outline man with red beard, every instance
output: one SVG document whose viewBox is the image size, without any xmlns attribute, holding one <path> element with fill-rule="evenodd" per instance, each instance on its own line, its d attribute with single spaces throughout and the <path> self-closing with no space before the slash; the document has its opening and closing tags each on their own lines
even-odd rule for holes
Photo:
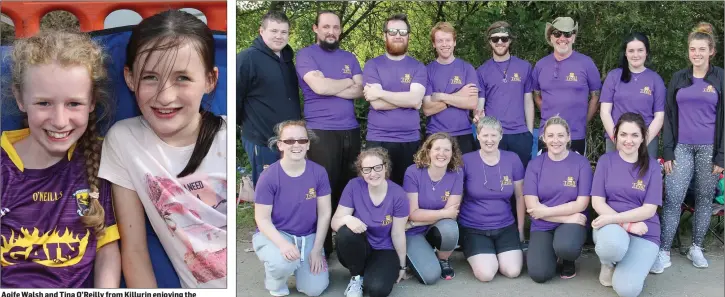
<svg viewBox="0 0 725 297">
<path fill-rule="evenodd" d="M 410 28 L 406 14 L 396 14 L 387 19 L 384 24 L 384 38 L 386 45 L 386 53 L 370 60 L 365 64 L 363 75 L 364 87 L 363 91 L 365 99 L 370 103 L 367 130 L 367 147 L 383 147 L 388 151 L 393 164 L 384 164 L 392 167 L 390 178 L 393 182 L 402 185 L 406 168 L 413 164 L 413 156 L 417 151 L 420 144 L 420 119 L 419 112 L 426 90 L 427 78 L 425 66 L 415 59 L 407 55 Z"/>
<path fill-rule="evenodd" d="M 600 91 L 602 84 L 599 71 L 591 58 L 571 49 L 577 36 L 578 24 L 571 17 L 558 17 L 551 23 L 547 23 L 545 31 L 546 42 L 554 48 L 554 52 L 538 61 L 535 66 L 532 73 L 532 80 L 534 99 L 541 112 L 541 126 L 545 123 L 547 119 L 557 114 L 569 123 L 571 130 L 571 150 L 585 156 L 585 140 L 587 124 L 593 117 L 597 111 Z M 546 150 L 544 143 L 539 141 L 542 152 Z"/>
<path fill-rule="evenodd" d="M 426 90 L 426 95 L 423 100 L 423 110 L 428 119 L 426 130 L 427 135 L 439 132 L 446 132 L 455 138 L 463 155 L 478 148 L 473 137 L 468 111 L 476 109 L 478 98 L 478 80 L 475 70 L 471 64 L 454 56 L 454 51 L 456 44 L 456 31 L 449 22 L 438 22 L 431 31 L 431 40 L 438 57 L 426 66 L 428 78 Z"/>
<path fill-rule="evenodd" d="M 356 173 L 353 166 L 361 147 L 360 131 L 355 112 L 354 100 L 362 97 L 362 72 L 358 60 L 352 53 L 339 49 L 339 40 L 341 32 L 340 17 L 332 11 L 324 10 L 319 12 L 312 28 L 318 38 L 316 43 L 297 52 L 296 68 L 304 99 L 304 116 L 308 126 L 318 137 L 318 141 L 312 142 L 308 154 L 310 160 L 324 167 L 330 179 L 332 211 L 336 210 L 342 191 L 349 180 L 355 177 Z M 333 248 L 330 230 L 324 243 L 324 252 L 329 255 Z"/>
<path fill-rule="evenodd" d="M 485 115 L 494 117 L 500 121 L 503 129 L 503 137 L 499 144 L 499 149 L 510 151 L 517 154 L 525 168 L 530 160 L 533 141 L 534 104 L 532 94 L 531 80 L 530 76 L 532 68 L 530 63 L 510 54 L 510 48 L 513 38 L 509 24 L 503 21 L 499 21 L 492 24 L 487 30 L 488 42 L 492 49 L 492 58 L 482 64 L 477 70 L 480 86 L 479 97 L 484 103 L 484 109 Z"/>
</svg>

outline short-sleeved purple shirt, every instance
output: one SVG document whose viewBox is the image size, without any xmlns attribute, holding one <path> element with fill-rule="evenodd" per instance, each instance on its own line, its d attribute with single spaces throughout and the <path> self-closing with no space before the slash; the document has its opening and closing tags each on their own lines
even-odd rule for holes
<svg viewBox="0 0 725 297">
<path fill-rule="evenodd" d="M 622 159 L 617 150 L 601 156 L 598 162 L 592 185 L 591 195 L 605 198 L 607 203 L 611 208 L 619 213 L 627 211 L 649 204 L 662 206 L 662 174 L 660 166 L 655 159 L 651 158 L 649 164 L 649 170 L 640 178 L 639 169 Z M 648 231 L 643 236 L 639 236 L 660 246 L 660 225 L 659 216 L 656 212 L 653 216 L 643 221 L 647 225 Z"/>
<path fill-rule="evenodd" d="M 509 200 L 514 193 L 514 183 L 524 179 L 524 168 L 518 156 L 512 152 L 500 150 L 500 161 L 493 166 L 484 163 L 478 150 L 468 153 L 463 156 L 465 182 L 464 187 L 465 191 L 463 197 L 458 218 L 459 224 L 464 227 L 482 230 L 491 230 L 505 227 L 515 223 Z"/>
<path fill-rule="evenodd" d="M 331 130 L 347 130 L 357 128 L 358 124 L 355 115 L 354 101 L 335 96 L 317 95 L 303 79 L 306 74 L 312 71 L 321 71 L 326 78 L 340 80 L 362 74 L 358 60 L 352 53 L 339 49 L 331 52 L 325 51 L 317 43 L 297 51 L 295 65 L 304 99 L 304 114 L 308 127 L 312 129 Z"/>
<path fill-rule="evenodd" d="M 540 128 L 551 117 L 557 114 L 568 122 L 571 130 L 571 139 L 576 140 L 585 139 L 589 98 L 589 93 L 601 89 L 602 84 L 599 72 L 595 64 L 591 58 L 574 50 L 569 57 L 561 61 L 557 61 L 552 53 L 537 62 L 532 72 L 532 89 L 541 91 L 542 100 Z"/>
<path fill-rule="evenodd" d="M 574 201 L 580 196 L 589 196 L 591 190 L 592 174 L 592 170 L 589 161 L 584 157 L 572 151 L 570 151 L 567 157 L 559 161 L 554 161 L 546 154 L 542 154 L 530 162 L 526 170 L 526 176 L 524 180 L 524 195 L 537 196 L 540 203 L 549 207 L 553 207 Z M 561 224 L 539 219 L 531 219 L 531 231 L 548 231 L 556 228 Z M 581 213 L 586 215 L 586 210 Z"/>
<path fill-rule="evenodd" d="M 701 78 L 693 78 L 693 85 L 678 90 L 676 96 L 676 100 L 678 107 L 678 143 L 689 144 L 709 145 L 714 143 L 714 139 L 717 113 L 716 109 L 718 100 L 716 89 Z"/>
<path fill-rule="evenodd" d="M 368 227 L 366 232 L 368 241 L 373 249 L 378 250 L 393 250 L 394 248 L 391 235 L 393 218 L 403 218 L 408 216 L 410 211 L 410 206 L 405 192 L 402 187 L 387 179 L 388 187 L 388 191 L 383 201 L 378 205 L 374 205 L 370 197 L 367 183 L 362 177 L 357 177 L 349 181 L 341 196 L 339 205 L 354 209 L 353 216 L 361 220 Z"/>
<path fill-rule="evenodd" d="M 463 182 L 464 176 L 462 171 L 447 171 L 443 177 L 439 181 L 433 182 L 428 173 L 428 168 L 419 168 L 414 164 L 407 168 L 403 184 L 403 188 L 406 193 L 418 193 L 418 206 L 420 209 L 435 210 L 439 210 L 445 207 L 449 197 L 453 195 L 462 195 L 463 189 Z M 406 231 L 406 235 L 415 235 L 423 233 L 428 229 L 428 226 L 417 226 Z"/>
<path fill-rule="evenodd" d="M 464 86 L 470 84 L 478 85 L 478 80 L 475 70 L 472 65 L 461 59 L 457 58 L 449 64 L 441 64 L 435 60 L 426 66 L 427 74 L 428 78 L 426 90 L 426 95 L 430 95 L 433 93 L 440 93 L 451 94 L 457 92 Z M 458 136 L 471 133 L 471 123 L 468 115 L 470 111 L 458 108 L 454 106 L 450 106 L 442 111 L 429 117 L 426 130 L 427 135 L 439 132 L 446 132 L 453 136 Z"/>
<path fill-rule="evenodd" d="M 637 74 L 633 73 L 629 83 L 625 83 L 621 81 L 622 69 L 618 68 L 609 72 L 604 82 L 601 93 L 600 103 L 612 103 L 612 109 L 611 113 L 615 126 L 621 115 L 627 112 L 633 112 L 641 115 L 648 127 L 654 118 L 654 113 L 664 111 L 666 88 L 662 79 L 657 73 L 649 69 Z"/>
<path fill-rule="evenodd" d="M 255 187 L 255 204 L 272 205 L 272 222 L 276 229 L 297 236 L 306 236 L 316 232 L 317 220 L 317 198 L 331 193 L 328 176 L 324 168 L 318 164 L 307 159 L 304 173 L 297 177 L 291 177 L 282 169 L 280 161 L 275 162 L 263 171 Z"/>
<path fill-rule="evenodd" d="M 425 87 L 427 83 L 426 69 L 424 65 L 410 56 L 406 56 L 400 61 L 391 60 L 384 54 L 366 62 L 363 72 L 363 78 L 364 84 L 380 84 L 384 90 L 391 92 L 409 92 L 412 84 L 417 83 Z M 398 108 L 390 110 L 376 110 L 371 107 L 368 114 L 367 129 L 367 140 L 371 141 L 394 142 L 410 142 L 420 140 L 420 115 L 418 110 L 413 108 Z"/>
<path fill-rule="evenodd" d="M 502 62 L 497 62 L 492 59 L 487 60 L 478 68 L 477 72 L 479 80 L 479 98 L 485 98 L 485 110 L 486 114 L 494 117 L 500 121 L 503 129 L 504 134 L 516 134 L 528 131 L 525 114 L 524 95 L 532 92 L 531 75 L 532 67 L 530 63 L 512 55 L 509 60 Z M 506 82 L 504 82 L 504 73 Z"/>
</svg>

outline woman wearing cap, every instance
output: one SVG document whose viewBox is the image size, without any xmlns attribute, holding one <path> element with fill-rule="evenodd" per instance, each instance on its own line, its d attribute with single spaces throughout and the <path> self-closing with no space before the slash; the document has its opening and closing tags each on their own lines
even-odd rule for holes
<svg viewBox="0 0 725 297">
<path fill-rule="evenodd" d="M 343 190 L 339 205 L 332 219 L 331 226 L 336 232 L 336 248 L 339 262 L 349 270 L 352 277 L 344 293 L 345 297 L 362 297 L 364 287 L 371 297 L 384 297 L 390 294 L 395 283 L 403 279 L 406 271 L 406 245 L 405 228 L 410 210 L 410 206 L 404 189 L 390 180 L 390 158 L 385 148 L 376 147 L 362 150 L 355 163 L 359 177 L 352 179 Z"/>
<path fill-rule="evenodd" d="M 573 278 L 576 274 L 575 262 L 579 257 L 587 235 L 585 211 L 590 201 L 592 170 L 588 160 L 584 156 L 568 151 L 571 141 L 568 123 L 560 117 L 553 116 L 543 124 L 541 139 L 547 146 L 547 151 L 531 161 L 526 171 L 524 191 L 527 211 L 532 217 L 529 247 L 527 255 L 527 267 L 529 276 L 537 283 L 546 282 L 555 276 L 557 269 L 557 258 L 561 260 L 560 278 L 565 279 Z"/>
<path fill-rule="evenodd" d="M 573 50 L 573 45 L 577 36 L 578 24 L 568 17 L 560 17 L 555 19 L 553 23 L 547 23 L 545 34 L 546 42 L 554 48 L 553 53 L 543 58 L 537 62 L 532 72 L 532 84 L 535 103 L 541 111 L 540 127 L 551 117 L 558 114 L 567 121 L 571 129 L 571 149 L 581 155 L 585 155 L 585 140 L 587 123 L 592 119 L 596 112 L 601 86 L 600 74 L 593 60 L 589 57 Z M 539 146 L 545 151 L 545 145 L 542 141 Z"/>
<path fill-rule="evenodd" d="M 620 116 L 627 112 L 633 112 L 642 115 L 647 126 L 648 137 L 645 142 L 650 156 L 657 157 L 658 135 L 663 124 L 666 88 L 662 79 L 658 74 L 644 65 L 649 61 L 650 46 L 647 36 L 636 32 L 627 36 L 623 41 L 619 68 L 614 69 L 607 74 L 602 90 L 600 100 L 601 104 L 600 115 L 607 136 L 606 143 L 606 151 L 610 152 L 615 150 L 613 129 Z"/>
<path fill-rule="evenodd" d="M 660 273 L 671 265 L 670 256 L 670 248 L 680 220 L 680 208 L 694 176 L 696 197 L 693 230 L 693 243 L 688 252 L 687 257 L 696 268 L 708 268 L 708 263 L 702 252 L 703 241 L 710 224 L 712 203 L 718 175 L 723 172 L 724 163 L 723 142 L 723 78 L 725 74 L 722 68 L 710 64 L 710 60 L 715 54 L 716 41 L 712 26 L 708 23 L 701 23 L 688 35 L 689 57 L 692 66 L 675 73 L 669 83 L 665 107 L 664 140 L 663 156 L 665 160 L 665 198 L 663 207 L 661 239 L 663 244 L 651 272 Z"/>
<path fill-rule="evenodd" d="M 406 171 L 403 187 L 407 194 L 411 210 L 406 233 L 407 255 L 410 266 L 417 279 L 424 284 L 433 284 L 440 278 L 447 280 L 453 279 L 455 274 L 448 259 L 458 243 L 459 233 L 457 219 L 463 188 L 462 157 L 457 141 L 447 133 L 439 132 L 429 136 L 414 157 L 415 164 L 411 165 Z M 432 252 L 434 246 L 438 253 Z"/>
<path fill-rule="evenodd" d="M 519 158 L 515 153 L 497 149 L 502 137 L 501 123 L 493 117 L 485 116 L 477 124 L 478 139 L 482 149 L 463 155 L 465 181 L 464 184 L 465 190 L 459 216 L 462 250 L 473 271 L 474 275 L 479 281 L 486 282 L 491 281 L 498 272 L 509 278 L 519 277 L 523 263 L 523 254 L 521 248 L 524 224 L 524 208 L 522 191 L 524 174 L 524 168 Z M 510 196 L 516 195 L 516 205 L 517 217 L 512 216 Z"/>
</svg>

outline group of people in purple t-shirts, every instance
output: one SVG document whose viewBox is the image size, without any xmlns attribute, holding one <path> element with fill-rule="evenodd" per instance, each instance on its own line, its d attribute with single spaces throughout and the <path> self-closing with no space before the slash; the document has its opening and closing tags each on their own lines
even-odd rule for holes
<svg viewBox="0 0 725 297">
<path fill-rule="evenodd" d="M 699 268 L 708 267 L 702 249 L 717 174 L 723 171 L 722 126 L 723 70 L 708 63 L 716 45 L 711 25 L 702 22 L 688 37 L 690 66 L 676 73 L 667 89 L 659 75 L 646 67 L 650 43 L 643 34 L 632 34 L 623 42 L 620 67 L 608 73 L 603 85 L 593 59 L 572 50 L 579 24 L 563 16 L 546 25 L 545 36 L 554 51 L 534 65 L 509 54 L 514 36 L 507 22 L 495 22 L 485 32 L 494 57 L 477 69 L 454 55 L 456 32 L 446 21 L 436 24 L 429 34 L 438 58 L 426 66 L 407 54 L 410 26 L 405 15 L 392 15 L 384 24 L 385 54 L 367 61 L 362 71 L 354 55 L 339 48 L 340 19 L 333 11 L 319 11 L 313 27 L 318 42 L 296 52 L 298 80 L 283 82 L 300 86 L 304 99 L 304 118 L 279 118 L 270 112 L 263 123 L 256 111 L 299 108 L 289 97 L 267 99 L 259 89 L 265 87 L 264 77 L 284 77 L 292 52 L 287 42 L 290 21 L 279 11 L 265 14 L 255 46 L 240 53 L 239 78 L 252 96 L 240 96 L 242 139 L 250 159 L 255 185 L 255 218 L 259 231 L 253 235 L 253 248 L 265 268 L 265 287 L 273 297 L 289 295 L 288 278 L 295 274 L 298 291 L 310 296 L 322 295 L 330 281 L 327 259 L 335 248 L 337 259 L 351 274 L 344 296 L 389 296 L 395 284 L 411 275 L 426 286 L 456 276 L 448 259 L 459 246 L 478 281 L 489 282 L 499 273 L 510 278 L 519 277 L 525 262 L 530 279 L 541 284 L 558 275 L 566 280 L 576 275 L 575 263 L 592 227 L 595 251 L 601 261 L 600 284 L 613 287 L 619 296 L 639 296 L 648 273 L 662 273 L 670 264 L 669 251 L 679 220 L 679 207 L 694 175 L 698 207 L 689 258 Z M 594 169 L 584 154 L 587 123 L 595 116 L 600 104 L 608 145 Z M 354 103 L 360 97 L 368 102 L 366 145 L 362 150 Z M 539 155 L 531 160 L 535 106 L 541 111 Z M 664 197 L 662 170 L 655 158 L 659 132 L 664 138 Z M 427 117 L 425 140 L 420 139 L 420 109 Z M 531 220 L 528 249 L 524 247 L 527 215 Z M 266 44 L 264 59 L 250 59 Z M 270 135 L 268 142 L 254 142 L 259 135 Z M 662 222 L 656 210 L 662 205 Z M 598 216 L 589 216 L 590 206 Z"/>
</svg>

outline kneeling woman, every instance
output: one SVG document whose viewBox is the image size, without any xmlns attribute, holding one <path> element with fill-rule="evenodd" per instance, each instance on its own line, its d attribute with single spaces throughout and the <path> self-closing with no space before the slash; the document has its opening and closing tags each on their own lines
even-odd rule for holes
<svg viewBox="0 0 725 297">
<path fill-rule="evenodd" d="M 547 145 L 547 151 L 530 162 L 526 172 L 524 191 L 527 211 L 532 217 L 530 240 L 527 258 L 527 268 L 529 276 L 537 283 L 546 282 L 555 276 L 557 269 L 557 258 L 561 259 L 560 277 L 564 279 L 572 278 L 576 275 L 575 260 L 579 258 L 586 236 L 586 217 L 583 213 L 589 205 L 592 175 L 592 169 L 587 158 L 569 150 L 571 142 L 569 126 L 566 121 L 559 116 L 555 116 L 546 121 L 542 130 L 542 141 Z"/>
<path fill-rule="evenodd" d="M 388 179 L 391 171 L 389 157 L 386 150 L 380 147 L 363 150 L 354 164 L 360 176 L 349 181 L 342 193 L 338 207 L 332 219 L 331 226 L 336 232 L 336 248 L 339 262 L 350 271 L 352 277 L 344 293 L 348 297 L 362 297 L 363 285 L 371 297 L 384 297 L 389 295 L 395 283 L 403 279 L 406 269 L 406 246 L 405 229 L 410 207 L 405 193 L 401 187 Z"/>
<path fill-rule="evenodd" d="M 647 130 L 642 116 L 632 113 L 624 113 L 615 127 L 615 141 L 618 151 L 608 153 L 599 158 L 592 186 L 592 206 L 600 216 L 591 223 L 594 230 L 595 250 L 602 264 L 599 279 L 603 286 L 612 286 L 619 296 L 639 296 L 642 290 L 644 281 L 655 262 L 660 245 L 660 222 L 656 211 L 662 202 L 662 175 L 660 167 L 649 155 L 644 141 L 647 137 Z"/>
<path fill-rule="evenodd" d="M 275 130 L 277 136 L 272 138 L 269 143 L 275 143 L 282 154 L 282 158 L 268 167 L 261 175 L 256 186 L 255 199 L 255 220 L 260 232 L 253 235 L 253 249 L 265 266 L 265 286 L 272 296 L 285 296 L 289 294 L 287 280 L 293 273 L 296 277 L 297 290 L 309 296 L 319 296 L 329 285 L 329 277 L 323 251 L 324 239 L 328 229 L 331 215 L 330 188 L 328 176 L 323 167 L 305 158 L 308 149 L 311 134 L 303 121 L 287 121 L 279 124 Z"/>
<path fill-rule="evenodd" d="M 464 255 L 471 266 L 475 276 L 479 281 L 486 282 L 491 281 L 499 270 L 504 276 L 515 278 L 520 274 L 523 262 L 523 253 L 521 249 L 521 242 L 523 238 L 524 216 L 524 206 L 522 194 L 522 185 L 524 177 L 524 169 L 519 157 L 515 153 L 497 149 L 502 136 L 501 122 L 487 115 L 477 123 L 478 139 L 482 149 L 463 155 L 465 183 L 465 191 L 459 216 L 461 243 Z M 517 221 L 515 220 L 511 208 L 511 197 L 515 192 L 516 198 Z"/>
<path fill-rule="evenodd" d="M 407 194 L 410 204 L 410 217 L 408 221 L 406 236 L 408 262 L 416 278 L 424 284 L 433 284 L 440 278 L 450 280 L 456 275 L 447 260 L 457 245 L 459 236 L 457 218 L 463 187 L 463 173 L 459 170 L 462 164 L 461 153 L 458 145 L 449 134 L 441 132 L 430 135 L 414 158 L 415 164 L 410 166 L 406 171 L 403 187 Z M 432 252 L 435 246 L 437 253 Z"/>
</svg>

